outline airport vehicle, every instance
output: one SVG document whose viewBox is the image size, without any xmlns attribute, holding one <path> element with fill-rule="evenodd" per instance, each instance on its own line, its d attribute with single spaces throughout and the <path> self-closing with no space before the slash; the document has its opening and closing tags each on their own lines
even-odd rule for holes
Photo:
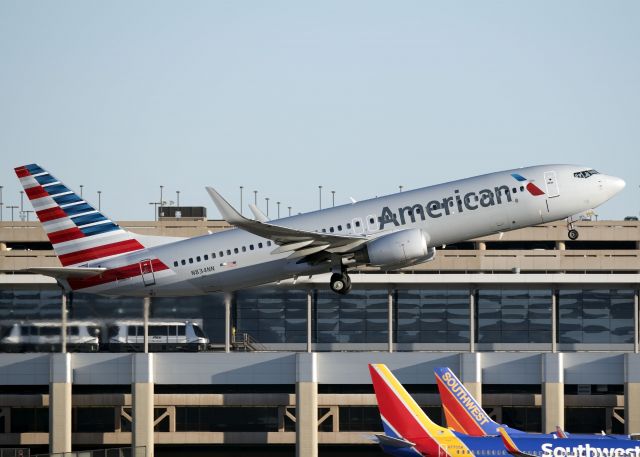
<svg viewBox="0 0 640 457">
<path fill-rule="evenodd" d="M 497 423 L 490 418 L 473 395 L 467 390 L 462 382 L 458 379 L 449 367 L 439 367 L 434 370 L 437 384 L 446 420 L 447 426 L 455 431 L 472 436 L 498 436 L 500 427 L 509 435 L 513 437 L 518 437 L 522 435 L 548 439 L 574 437 L 572 438 L 585 437 L 596 439 L 630 439 L 629 435 L 582 434 L 576 435 L 568 434 L 558 427 L 556 433 L 550 434 L 529 433 Z"/>
<path fill-rule="evenodd" d="M 61 343 L 61 324 L 59 320 L 36 320 L 38 321 L 20 322 L 14 323 L 3 330 L 2 338 L 0 340 L 0 352 L 45 352 L 59 350 Z M 88 321 L 68 321 L 67 326 L 67 347 L 68 351 L 89 352 L 98 351 L 100 346 L 101 324 L 96 322 Z"/>
<path fill-rule="evenodd" d="M 205 351 L 210 341 L 198 325 L 189 321 L 151 321 L 148 328 L 149 346 L 150 351 Z M 144 338 L 143 323 L 139 321 L 117 321 L 108 325 L 108 334 L 107 343 L 109 351 L 117 352 L 141 351 L 144 345 Z"/>
<path fill-rule="evenodd" d="M 580 457 L 637 457 L 640 453 L 640 443 L 634 440 L 628 440 L 585 438 L 574 438 L 554 439 L 549 436 L 533 437 L 529 434 L 511 435 L 502 427 L 498 428 L 499 436 L 472 436 L 460 433 L 438 425 L 431 421 L 427 415 L 409 394 L 386 366 L 382 364 L 370 364 L 369 368 L 385 434 L 375 436 L 377 441 L 385 452 L 395 456 L 419 456 L 436 457 L 512 455 L 518 457 L 556 457 L 574 455 Z"/>
<path fill-rule="evenodd" d="M 390 270 L 429 261 L 435 257 L 437 247 L 476 237 L 561 219 L 600 205 L 623 189 L 623 179 L 599 173 L 587 167 L 572 165 L 544 165 L 493 173 L 403 192 L 272 221 L 259 214 L 255 220 L 246 219 L 212 188 L 206 189 L 225 220 L 238 228 L 188 239 L 137 235 L 124 230 L 38 165 L 32 164 L 15 168 L 16 172 L 63 267 L 33 268 L 26 270 L 55 277 L 67 290 L 119 296 L 182 296 L 234 290 L 304 275 L 331 273 L 329 285 L 334 292 L 345 294 L 352 288 L 347 269 L 360 265 L 371 265 Z M 575 240 L 579 233 L 568 223 L 568 236 Z"/>
</svg>

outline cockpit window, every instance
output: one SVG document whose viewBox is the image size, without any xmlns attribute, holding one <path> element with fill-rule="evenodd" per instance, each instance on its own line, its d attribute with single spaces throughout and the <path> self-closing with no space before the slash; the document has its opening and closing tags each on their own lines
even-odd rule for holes
<svg viewBox="0 0 640 457">
<path fill-rule="evenodd" d="M 592 170 L 586 170 L 574 173 L 574 177 L 579 178 L 588 178 L 593 175 L 598 174 L 600 173 L 594 169 L 590 169 Z"/>
</svg>

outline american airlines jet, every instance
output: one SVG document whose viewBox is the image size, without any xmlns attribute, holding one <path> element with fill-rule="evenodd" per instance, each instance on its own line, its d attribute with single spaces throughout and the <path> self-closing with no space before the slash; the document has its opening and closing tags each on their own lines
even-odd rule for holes
<svg viewBox="0 0 640 457">
<path fill-rule="evenodd" d="M 570 165 L 543 165 L 493 173 L 376 198 L 271 221 L 258 212 L 255 220 L 245 218 L 211 187 L 207 190 L 224 219 L 237 228 L 188 239 L 139 235 L 124 230 L 38 165 L 30 164 L 14 169 L 63 267 L 33 268 L 28 271 L 55 277 L 67 290 L 119 296 L 177 296 L 206 294 L 215 291 L 230 291 L 304 275 L 331 273 L 329 286 L 334 292 L 345 294 L 352 288 L 347 269 L 360 265 L 374 265 L 389 270 L 429 261 L 435 257 L 437 247 L 491 234 L 562 219 L 598 206 L 622 190 L 625 185 L 623 179 L 599 173 L 589 167 Z M 576 239 L 578 234 L 569 223 L 569 238 Z"/>
</svg>

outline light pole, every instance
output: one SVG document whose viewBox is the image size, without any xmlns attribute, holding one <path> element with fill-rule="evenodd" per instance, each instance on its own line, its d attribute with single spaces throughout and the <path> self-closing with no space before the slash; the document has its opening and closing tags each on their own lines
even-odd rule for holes
<svg viewBox="0 0 640 457">
<path fill-rule="evenodd" d="M 243 213 L 243 190 L 244 186 L 241 185 L 240 188 L 240 204 L 241 216 Z"/>
<path fill-rule="evenodd" d="M 80 196 L 82 199 L 83 195 L 83 189 L 84 185 L 82 184 L 80 184 Z"/>
<path fill-rule="evenodd" d="M 24 211 L 24 212 L 26 215 L 26 221 L 29 222 L 29 214 L 35 212 L 33 211 L 27 210 L 29 211 Z"/>
<path fill-rule="evenodd" d="M 157 221 L 157 207 L 159 203 L 157 202 L 149 202 L 149 205 L 154 205 L 154 221 Z"/>
<path fill-rule="evenodd" d="M 401 185 L 399 185 L 399 192 L 402 192 L 403 188 L 403 186 Z"/>
<path fill-rule="evenodd" d="M 288 215 L 291 216 L 291 211 L 292 207 L 290 206 L 288 206 Z"/>
<path fill-rule="evenodd" d="M 20 212 L 23 212 L 23 202 L 24 192 L 22 189 L 20 192 Z"/>
<path fill-rule="evenodd" d="M 178 189 L 176 192 L 177 197 L 177 201 L 176 206 L 179 207 L 180 207 L 180 199 L 179 201 L 180 196 L 180 192 Z"/>
<path fill-rule="evenodd" d="M 164 186 L 162 185 L 160 185 L 160 201 L 159 199 L 160 204 L 160 208 L 162 208 L 163 204 L 163 190 Z"/>
<path fill-rule="evenodd" d="M 337 191 L 333 190 L 331 191 L 332 195 L 332 207 L 335 207 L 335 192 Z"/>
<path fill-rule="evenodd" d="M 282 202 L 278 201 L 277 202 L 277 216 L 279 220 L 280 217 L 280 203 Z"/>
<path fill-rule="evenodd" d="M 19 207 L 14 205 L 15 206 L 8 206 L 7 208 L 11 209 L 11 221 L 14 222 L 14 209 L 16 209 Z"/>
<path fill-rule="evenodd" d="M 257 205 L 257 195 L 258 191 L 256 190 L 252 191 L 254 192 L 254 205 L 258 206 Z"/>
<path fill-rule="evenodd" d="M 3 186 L 0 186 L 0 221 L 3 221 L 3 198 L 2 196 Z"/>
<path fill-rule="evenodd" d="M 97 191 L 98 197 L 98 211 L 101 211 L 101 195 L 102 191 L 100 190 Z"/>
<path fill-rule="evenodd" d="M 322 185 L 320 185 L 318 186 L 319 190 L 319 209 L 322 209 Z"/>
<path fill-rule="evenodd" d="M 269 215 L 269 197 L 267 197 L 265 198 L 266 202 L 266 214 L 268 218 Z"/>
</svg>

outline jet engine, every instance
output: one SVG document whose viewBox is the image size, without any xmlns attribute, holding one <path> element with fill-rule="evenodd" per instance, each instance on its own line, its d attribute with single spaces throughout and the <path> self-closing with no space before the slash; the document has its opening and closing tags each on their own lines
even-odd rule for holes
<svg viewBox="0 0 640 457">
<path fill-rule="evenodd" d="M 435 255 L 435 248 L 428 249 L 429 234 L 419 228 L 412 228 L 395 232 L 381 236 L 367 243 L 363 250 L 356 252 L 355 258 L 357 262 L 367 263 L 371 265 L 380 266 L 410 265 L 433 259 Z"/>
</svg>

